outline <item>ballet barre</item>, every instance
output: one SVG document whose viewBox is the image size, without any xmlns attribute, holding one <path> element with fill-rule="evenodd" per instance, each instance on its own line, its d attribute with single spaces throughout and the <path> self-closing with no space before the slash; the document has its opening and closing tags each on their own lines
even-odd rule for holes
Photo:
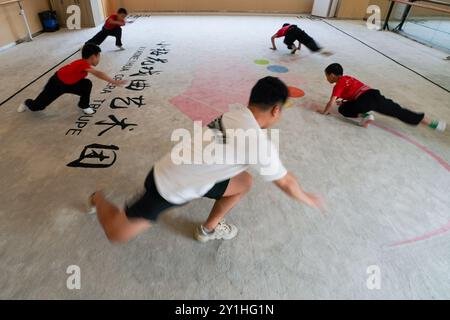
<svg viewBox="0 0 450 320">
<path fill-rule="evenodd" d="M 25 25 L 28 36 L 28 41 L 32 41 L 33 39 L 32 35 L 27 18 L 25 12 L 23 5 L 23 0 L 10 0 L 8 1 L 4 1 L 0 2 L 0 6 L 4 5 L 8 5 L 12 4 L 17 3 L 19 7 L 19 13 L 22 17 Z"/>
<path fill-rule="evenodd" d="M 401 31 L 406 20 L 409 14 L 412 7 L 415 7 L 432 10 L 445 13 L 450 14 L 450 9 L 444 8 L 435 5 L 449 6 L 450 8 L 450 3 L 437 0 L 390 0 L 390 6 L 384 23 L 383 30 L 389 30 L 389 21 L 395 4 L 398 3 L 407 5 L 405 12 L 404 11 L 400 24 L 393 30 Z M 423 1 L 425 3 L 419 3 Z M 431 4 L 425 4 L 429 2 Z"/>
</svg>

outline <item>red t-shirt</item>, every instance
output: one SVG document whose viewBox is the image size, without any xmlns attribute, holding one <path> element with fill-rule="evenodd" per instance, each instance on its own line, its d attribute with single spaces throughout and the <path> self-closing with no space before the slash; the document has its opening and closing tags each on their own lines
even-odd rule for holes
<svg viewBox="0 0 450 320">
<path fill-rule="evenodd" d="M 355 100 L 362 94 L 367 91 L 372 89 L 366 85 L 358 80 L 352 77 L 348 76 L 341 76 L 334 87 L 332 95 L 347 101 L 351 101 Z"/>
<path fill-rule="evenodd" d="M 111 24 L 109 21 L 110 21 L 110 19 L 114 21 L 119 21 L 118 19 L 118 15 L 116 14 L 112 14 L 114 15 L 109 16 L 105 23 L 104 28 L 110 30 L 112 30 L 120 27 L 120 25 Z"/>
<path fill-rule="evenodd" d="M 74 84 L 78 82 L 82 79 L 87 77 L 88 73 L 85 70 L 91 68 L 91 65 L 87 61 L 83 59 L 79 59 L 63 67 L 57 71 L 57 75 L 59 79 L 65 84 L 70 85 Z"/>
<path fill-rule="evenodd" d="M 291 26 L 292 25 L 288 25 L 288 26 L 281 28 L 276 34 L 277 38 L 283 37 L 285 36 L 287 31 Z"/>
</svg>

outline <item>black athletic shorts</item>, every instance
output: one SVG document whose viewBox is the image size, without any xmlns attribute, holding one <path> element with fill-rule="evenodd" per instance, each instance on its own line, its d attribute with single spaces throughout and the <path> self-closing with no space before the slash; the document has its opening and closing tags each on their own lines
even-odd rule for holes
<svg viewBox="0 0 450 320">
<path fill-rule="evenodd" d="M 160 214 L 169 208 L 180 206 L 171 203 L 164 199 L 157 190 L 154 177 L 154 171 L 153 168 L 145 180 L 145 190 L 144 194 L 131 204 L 126 206 L 125 211 L 128 218 L 142 218 L 153 221 L 156 221 Z M 222 198 L 228 186 L 230 179 L 215 184 L 204 196 L 204 197 L 217 200 Z"/>
</svg>

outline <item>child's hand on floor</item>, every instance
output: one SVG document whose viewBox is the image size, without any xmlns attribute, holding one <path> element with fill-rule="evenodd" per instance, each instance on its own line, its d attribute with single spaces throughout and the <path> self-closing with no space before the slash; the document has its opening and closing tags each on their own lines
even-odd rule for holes
<svg viewBox="0 0 450 320">
<path fill-rule="evenodd" d="M 128 82 L 127 80 L 115 80 L 113 84 L 117 86 L 124 86 L 129 83 Z"/>
<path fill-rule="evenodd" d="M 311 207 L 315 208 L 321 211 L 322 212 L 324 212 L 324 201 L 321 197 L 314 194 L 304 192 L 307 197 L 305 203 Z"/>
<path fill-rule="evenodd" d="M 318 110 L 315 112 L 317 112 L 323 115 L 329 115 L 332 113 L 330 111 L 324 110 Z"/>
</svg>

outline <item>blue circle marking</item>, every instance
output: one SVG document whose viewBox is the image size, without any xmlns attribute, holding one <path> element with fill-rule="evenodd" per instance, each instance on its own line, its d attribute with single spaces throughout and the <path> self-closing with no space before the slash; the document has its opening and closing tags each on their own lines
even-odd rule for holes
<svg viewBox="0 0 450 320">
<path fill-rule="evenodd" d="M 283 66 L 277 65 L 271 65 L 267 67 L 268 70 L 276 73 L 286 73 L 290 70 L 289 69 Z"/>
</svg>

